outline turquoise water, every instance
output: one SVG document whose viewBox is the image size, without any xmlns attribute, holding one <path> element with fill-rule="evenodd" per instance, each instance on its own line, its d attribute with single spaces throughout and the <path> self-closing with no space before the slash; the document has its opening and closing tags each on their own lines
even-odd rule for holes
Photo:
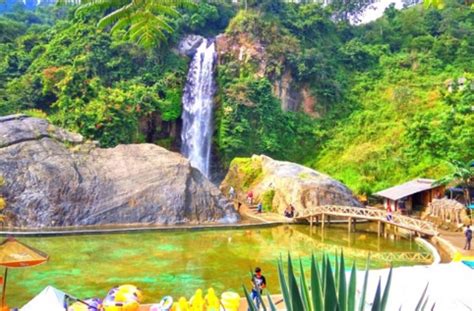
<svg viewBox="0 0 474 311">
<path fill-rule="evenodd" d="M 468 261 L 464 260 L 461 262 L 466 265 L 472 269 L 474 269 L 474 261 Z"/>
<path fill-rule="evenodd" d="M 324 228 L 324 235 L 319 227 L 310 231 L 309 226 L 299 225 L 266 228 L 171 231 L 154 231 L 138 233 L 68 236 L 33 238 L 21 238 L 20 240 L 49 254 L 51 259 L 45 264 L 35 267 L 9 270 L 7 301 L 10 306 L 22 306 L 45 287 L 51 285 L 80 298 L 97 297 L 103 298 L 109 289 L 120 284 L 133 284 L 143 288 L 146 302 L 157 302 L 165 295 L 190 297 L 196 289 L 214 287 L 219 294 L 226 289 L 242 292 L 242 285 L 249 283 L 249 270 L 259 265 L 267 278 L 269 290 L 275 294 L 279 290 L 275 264 L 278 257 L 291 252 L 293 258 L 301 258 L 304 265 L 308 265 L 311 252 L 320 257 L 324 249 L 332 255 L 337 250 L 343 249 L 349 267 L 354 259 L 360 268 L 364 267 L 368 252 L 372 254 L 371 268 L 384 268 L 390 265 L 389 260 L 394 260 L 394 266 L 427 263 L 419 258 L 407 259 L 407 257 L 423 254 L 429 257 L 429 252 L 413 241 L 380 239 L 373 233 L 356 233 L 348 235 L 346 227 L 336 228 Z"/>
</svg>

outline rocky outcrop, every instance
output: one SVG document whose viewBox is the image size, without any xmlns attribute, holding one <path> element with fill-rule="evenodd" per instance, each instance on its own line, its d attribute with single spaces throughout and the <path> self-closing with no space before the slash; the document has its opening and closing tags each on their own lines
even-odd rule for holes
<svg viewBox="0 0 474 311">
<path fill-rule="evenodd" d="M 8 225 L 18 227 L 43 227 L 124 224 L 165 224 L 219 222 L 234 222 L 239 219 L 231 204 L 222 196 L 221 192 L 198 171 L 190 166 L 189 162 L 182 156 L 152 144 L 122 145 L 108 149 L 97 148 L 94 144 L 84 142 L 80 135 L 70 133 L 50 124 L 45 120 L 20 116 L 0 119 L 0 175 L 5 179 L 5 184 L 0 190 L 0 196 L 6 197 L 7 205 L 6 212 Z"/>
<path fill-rule="evenodd" d="M 363 207 L 346 186 L 330 177 L 309 168 L 291 162 L 277 161 L 263 155 L 255 155 L 250 158 L 237 158 L 232 162 L 228 173 L 221 185 L 221 190 L 227 192 L 231 185 L 236 189 L 240 199 L 244 201 L 248 190 L 252 191 L 257 202 L 261 201 L 272 206 L 266 206 L 281 215 L 290 203 L 295 207 L 297 215 L 302 214 L 304 210 L 313 206 L 324 205 L 338 205 Z"/>
<path fill-rule="evenodd" d="M 280 55 L 277 60 L 271 60 L 265 45 L 258 39 L 248 34 L 242 33 L 235 34 L 229 33 L 216 36 L 216 48 L 218 56 L 218 64 L 224 64 L 234 61 L 241 65 L 249 66 L 255 69 L 255 77 L 259 78 L 268 76 L 272 82 L 274 96 L 280 99 L 282 111 L 302 111 L 312 117 L 319 117 L 318 107 L 315 98 L 311 93 L 307 85 L 300 85 L 295 82 L 291 71 L 286 64 L 285 54 Z M 281 74 L 272 73 L 268 73 L 268 63 L 273 67 L 282 67 Z"/>
<path fill-rule="evenodd" d="M 430 221 L 445 229 L 454 231 L 460 229 L 465 225 L 470 225 L 470 219 L 468 214 L 464 205 L 455 200 L 444 198 L 441 199 L 434 199 L 428 206 L 422 214 L 422 218 Z"/>
<path fill-rule="evenodd" d="M 203 40 L 204 40 L 204 37 L 198 35 L 190 34 L 191 35 L 187 35 L 182 39 L 180 41 L 177 48 L 180 54 L 188 57 L 192 57 L 196 52 L 197 48 L 201 45 Z"/>
</svg>

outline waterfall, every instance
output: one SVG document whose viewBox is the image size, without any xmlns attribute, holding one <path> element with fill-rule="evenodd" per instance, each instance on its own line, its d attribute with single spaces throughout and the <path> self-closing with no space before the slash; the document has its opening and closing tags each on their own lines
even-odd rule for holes
<svg viewBox="0 0 474 311">
<path fill-rule="evenodd" d="M 209 177 L 209 173 L 212 133 L 213 129 L 212 123 L 213 97 L 215 92 L 214 73 L 214 64 L 216 57 L 215 44 L 213 40 L 203 39 L 192 60 L 188 74 L 182 101 L 183 107 L 182 119 L 183 121 L 183 126 L 181 134 L 182 144 L 181 150 L 182 154 L 190 160 L 192 166 L 196 168 L 207 177 Z"/>
</svg>

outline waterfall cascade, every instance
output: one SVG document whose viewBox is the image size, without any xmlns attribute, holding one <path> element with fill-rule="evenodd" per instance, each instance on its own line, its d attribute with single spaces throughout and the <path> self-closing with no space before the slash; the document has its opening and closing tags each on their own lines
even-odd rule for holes
<svg viewBox="0 0 474 311">
<path fill-rule="evenodd" d="M 198 169 L 207 177 L 209 177 L 209 172 L 212 134 L 213 128 L 212 120 L 213 104 L 213 99 L 215 91 L 214 72 L 214 64 L 216 59 L 215 42 L 212 40 L 203 39 L 194 56 L 190 65 L 183 97 L 182 101 L 183 105 L 183 112 L 182 114 L 183 126 L 181 134 L 182 144 L 181 150 L 182 154 L 190 160 L 192 166 Z"/>
</svg>

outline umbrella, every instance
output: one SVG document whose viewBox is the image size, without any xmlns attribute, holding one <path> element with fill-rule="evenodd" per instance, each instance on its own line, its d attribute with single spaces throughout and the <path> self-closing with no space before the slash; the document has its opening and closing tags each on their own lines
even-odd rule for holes
<svg viewBox="0 0 474 311">
<path fill-rule="evenodd" d="M 5 273 L 3 283 L 3 287 L 1 303 L 2 309 L 4 308 L 5 304 L 5 299 L 7 278 L 8 268 L 18 268 L 23 267 L 34 266 L 43 263 L 48 260 L 48 255 L 42 252 L 24 244 L 11 237 L 3 241 L 0 245 L 0 265 L 5 267 Z"/>
</svg>

